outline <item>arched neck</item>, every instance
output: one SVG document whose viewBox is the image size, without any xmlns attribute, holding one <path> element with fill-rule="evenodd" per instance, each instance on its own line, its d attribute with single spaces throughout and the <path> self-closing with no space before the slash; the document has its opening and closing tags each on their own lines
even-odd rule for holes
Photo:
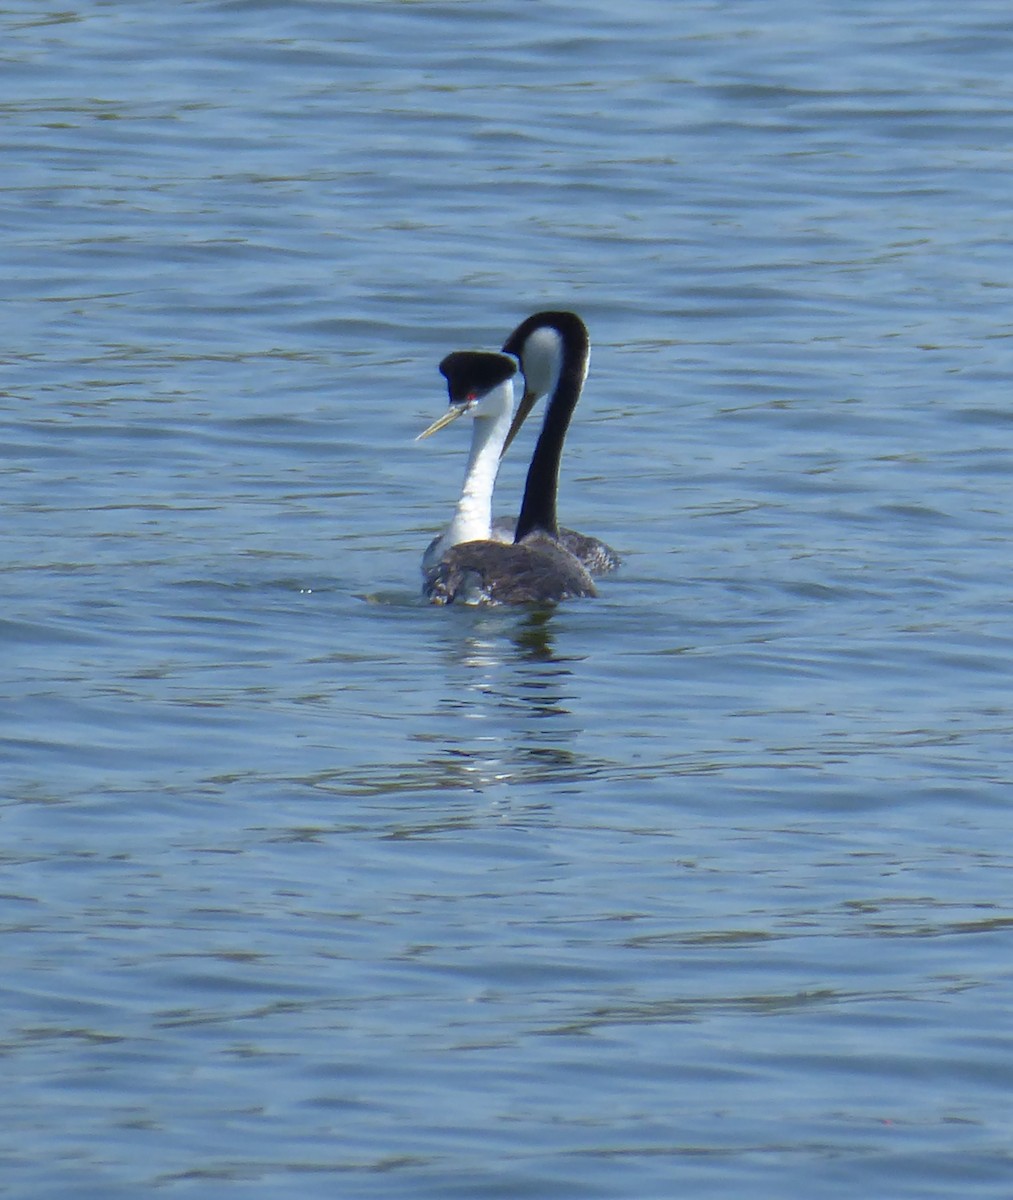
<svg viewBox="0 0 1013 1200">
<path fill-rule="evenodd" d="M 519 541 L 533 531 L 542 531 L 553 537 L 558 537 L 557 498 L 562 450 L 569 424 L 580 396 L 587 368 L 588 347 L 585 339 L 579 344 L 566 346 L 556 383 L 548 402 L 544 419 L 528 471 L 522 504 L 515 532 L 515 541 Z"/>
</svg>

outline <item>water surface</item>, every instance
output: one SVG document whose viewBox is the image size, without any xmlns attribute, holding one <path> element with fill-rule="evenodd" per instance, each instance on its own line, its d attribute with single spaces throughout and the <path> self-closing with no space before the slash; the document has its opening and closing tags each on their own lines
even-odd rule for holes
<svg viewBox="0 0 1013 1200">
<path fill-rule="evenodd" d="M 0 14 L 5 310 L 0 444 L 4 521 L 2 645 L 3 1179 L 18 1198 L 165 1195 L 420 1197 L 965 1197 L 1009 1196 L 1011 774 L 1010 469 L 1009 20 L 1000 4 L 695 4 L 289 3 L 196 1 L 169 8 L 95 3 L 57 11 L 17 4 Z M 495 347 L 527 312 L 556 305 L 581 311 L 594 339 L 592 372 L 568 442 L 560 504 L 565 521 L 622 549 L 627 563 L 596 600 L 547 612 L 431 610 L 418 597 L 420 551 L 451 510 L 463 466 L 464 432 L 412 444 L 445 402 L 435 364 L 451 348 Z M 531 438 L 519 440 L 501 475 L 500 512 L 517 507 Z"/>
</svg>

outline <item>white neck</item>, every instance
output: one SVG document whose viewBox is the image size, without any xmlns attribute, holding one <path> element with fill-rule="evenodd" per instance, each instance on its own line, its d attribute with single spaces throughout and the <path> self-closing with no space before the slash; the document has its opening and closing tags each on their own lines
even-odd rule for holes
<svg viewBox="0 0 1013 1200">
<path fill-rule="evenodd" d="M 452 546 L 466 542 L 489 539 L 492 531 L 492 499 L 502 451 L 511 422 L 514 404 L 513 380 L 507 380 L 482 397 L 473 420 L 472 441 L 462 490 L 453 519 L 441 535 L 427 550 L 423 562 L 423 568 L 435 565 Z"/>
</svg>

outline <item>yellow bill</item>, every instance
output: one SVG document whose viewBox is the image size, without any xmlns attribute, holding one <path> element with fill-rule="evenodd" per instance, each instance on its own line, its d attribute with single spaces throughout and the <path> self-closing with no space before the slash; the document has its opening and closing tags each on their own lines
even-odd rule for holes
<svg viewBox="0 0 1013 1200">
<path fill-rule="evenodd" d="M 420 434 L 416 437 L 416 441 L 425 439 L 451 423 L 468 411 L 472 406 L 472 401 L 459 404 L 451 405 L 447 411 Z"/>
<path fill-rule="evenodd" d="M 501 457 L 505 454 L 537 400 L 539 395 L 526 389 L 516 411 L 501 452 Z"/>
</svg>

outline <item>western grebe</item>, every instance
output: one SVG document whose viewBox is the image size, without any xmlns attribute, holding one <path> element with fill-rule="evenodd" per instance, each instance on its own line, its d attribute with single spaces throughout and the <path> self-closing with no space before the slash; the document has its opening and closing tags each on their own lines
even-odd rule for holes
<svg viewBox="0 0 1013 1200">
<path fill-rule="evenodd" d="M 516 360 L 502 353 L 459 351 L 447 355 L 438 367 L 447 380 L 450 408 L 415 440 L 425 439 L 466 413 L 473 418 L 472 438 L 464 482 L 453 518 L 444 531 L 430 543 L 423 556 L 422 567 L 424 574 L 436 566 L 449 549 L 458 543 L 489 539 L 491 535 L 491 514 L 493 490 L 514 407 L 513 377 L 517 370 Z"/>
<path fill-rule="evenodd" d="M 555 494 L 563 440 L 579 391 L 557 388 L 552 396 L 527 479 L 521 515 L 525 526 L 523 535 L 508 544 L 491 539 L 491 496 L 513 409 L 513 376 L 517 370 L 514 358 L 487 352 L 455 352 L 444 359 L 439 368 L 447 379 L 452 408 L 419 436 L 426 437 L 467 412 L 475 422 L 463 491 L 450 526 L 429 546 L 423 559 L 424 592 L 435 604 L 548 602 L 596 594 L 592 580 L 581 564 L 559 544 L 555 516 Z"/>
<path fill-rule="evenodd" d="M 543 435 L 551 420 L 558 422 L 563 411 L 567 414 L 558 437 L 558 449 L 552 437 L 544 448 L 540 437 L 534 453 L 554 461 L 555 472 L 552 476 L 552 504 L 554 513 L 560 451 L 569 418 L 578 400 L 587 375 L 590 353 L 589 335 L 583 321 L 575 313 L 563 311 L 543 311 L 526 318 L 508 337 L 501 349 L 520 361 L 524 379 L 524 392 L 503 447 L 504 454 L 536 402 L 544 395 L 550 395 L 543 424 Z M 558 540 L 592 575 L 608 573 L 620 565 L 620 555 L 599 539 L 563 528 L 558 530 Z M 546 492 L 529 497 L 527 493 L 513 536 L 518 542 L 545 517 Z M 503 523 L 496 522 L 493 536 L 505 540 Z M 558 393 L 566 399 L 556 402 Z"/>
</svg>

